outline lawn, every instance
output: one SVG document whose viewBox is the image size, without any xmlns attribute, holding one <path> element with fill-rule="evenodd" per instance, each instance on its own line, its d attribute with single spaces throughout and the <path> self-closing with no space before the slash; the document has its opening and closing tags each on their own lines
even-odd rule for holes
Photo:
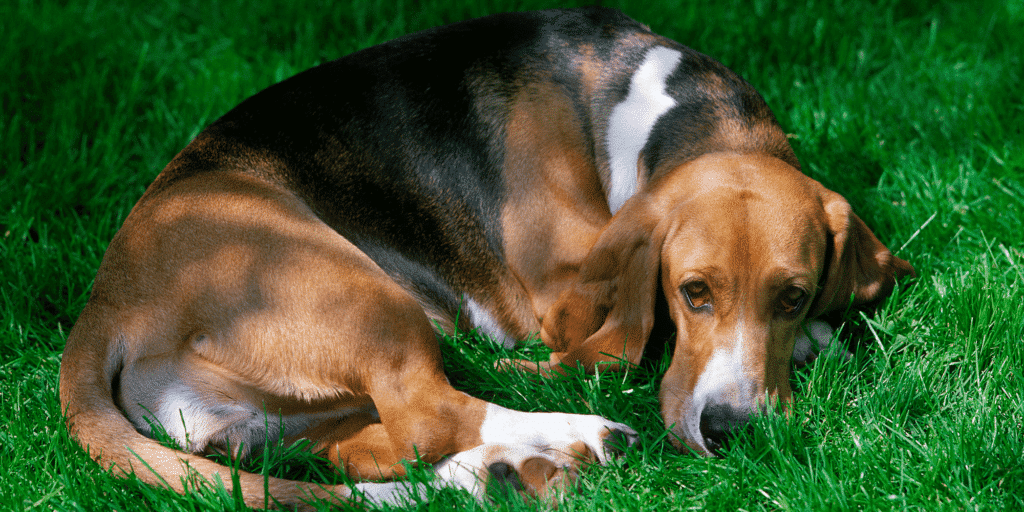
<svg viewBox="0 0 1024 512">
<path fill-rule="evenodd" d="M 886 245 L 914 264 L 919 274 L 877 311 L 843 317 L 839 337 L 855 354 L 850 360 L 827 356 L 792 377 L 797 394 L 791 416 L 763 418 L 720 459 L 697 458 L 672 450 L 658 416 L 657 383 L 668 357 L 657 353 L 627 374 L 577 375 L 550 382 L 490 372 L 493 360 L 510 355 L 466 332 L 445 340 L 449 370 L 456 385 L 510 408 L 598 413 L 641 430 L 640 446 L 609 467 L 586 470 L 580 494 L 563 502 L 560 510 L 1024 510 L 1024 76 L 1024 1 L 940 2 L 921 0 L 863 2 L 703 1 L 620 3 L 624 11 L 657 31 L 725 62 L 761 91 L 790 137 L 806 173 L 845 196 Z M 0 507 L 17 510 L 213 510 L 245 508 L 229 494 L 207 489 L 185 497 L 105 474 L 64 431 L 56 389 L 63 342 L 86 300 L 103 251 L 129 210 L 164 164 L 204 126 L 254 92 L 316 64 L 412 31 L 493 12 L 554 6 L 540 2 L 470 1 L 373 2 L 202 2 L 198 1 L 118 2 L 9 0 L 0 4 L 0 393 Z M 322 481 L 337 480 L 322 463 L 295 447 L 277 447 L 265 458 L 247 463 L 252 470 Z M 463 494 L 445 491 L 414 509 L 535 508 L 512 500 L 479 505 Z M 518 352 L 529 357 L 540 350 L 534 342 Z"/>
</svg>

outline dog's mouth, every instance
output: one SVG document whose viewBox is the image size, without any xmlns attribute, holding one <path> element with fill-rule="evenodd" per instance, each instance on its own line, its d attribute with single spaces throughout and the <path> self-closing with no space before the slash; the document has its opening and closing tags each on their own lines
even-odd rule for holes
<svg viewBox="0 0 1024 512">
<path fill-rule="evenodd" d="M 722 447 L 716 446 L 714 442 L 699 436 L 697 437 L 688 437 L 683 429 L 677 425 L 673 425 L 670 429 L 669 435 L 669 439 L 672 445 L 679 451 L 683 453 L 689 453 L 699 456 L 710 456 L 717 457 L 721 456 L 721 451 Z"/>
<path fill-rule="evenodd" d="M 741 427 L 723 437 L 700 435 L 692 438 L 686 437 L 680 428 L 673 427 L 670 432 L 670 441 L 675 448 L 681 452 L 690 452 L 698 456 L 717 457 L 723 457 L 728 451 L 737 435 L 749 428 L 747 427 Z"/>
<path fill-rule="evenodd" d="M 709 438 L 704 438 L 704 444 L 708 452 L 708 455 L 716 457 L 721 457 L 725 454 L 723 452 L 726 448 L 725 443 L 721 444 Z"/>
<path fill-rule="evenodd" d="M 669 439 L 672 445 L 679 451 L 684 453 L 689 452 L 699 456 L 717 456 L 722 447 L 701 435 L 699 414 L 693 414 L 689 403 L 685 400 L 678 411 L 666 411 L 664 420 L 669 432 Z"/>
</svg>

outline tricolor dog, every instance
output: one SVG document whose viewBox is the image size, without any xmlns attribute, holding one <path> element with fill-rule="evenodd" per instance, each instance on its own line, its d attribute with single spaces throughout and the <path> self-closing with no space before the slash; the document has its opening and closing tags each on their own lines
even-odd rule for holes
<svg viewBox="0 0 1024 512">
<path fill-rule="evenodd" d="M 617 367 L 639 361 L 654 322 L 656 298 L 662 294 L 677 330 L 672 361 L 661 383 L 662 417 L 677 448 L 713 455 L 727 435 L 759 412 L 791 401 L 789 380 L 794 345 L 806 321 L 826 312 L 883 299 L 912 266 L 889 253 L 840 196 L 806 176 L 767 104 L 750 85 L 713 59 L 656 34 L 614 10 L 591 8 L 496 15 L 415 33 L 310 69 L 252 96 L 204 130 L 168 164 L 135 206 L 106 252 L 87 305 L 67 339 L 60 376 L 60 394 L 70 431 L 101 464 L 179 489 L 190 470 L 233 486 L 228 469 L 201 456 L 212 451 L 241 452 L 278 438 L 307 438 L 342 471 L 359 480 L 386 480 L 403 475 L 402 460 L 437 462 L 435 484 L 461 487 L 481 495 L 490 481 L 542 496 L 570 486 L 581 464 L 606 462 L 612 445 L 627 446 L 637 438 L 631 427 L 596 416 L 511 411 L 452 389 L 444 374 L 435 326 L 443 330 L 480 328 L 504 344 L 538 334 L 554 350 L 549 362 L 506 361 L 548 375 L 568 365 Z M 283 506 L 300 506 L 311 496 L 353 500 L 352 489 L 269 479 L 269 494 Z M 263 505 L 264 477 L 242 473 L 237 483 L 248 504 Z M 398 500 L 401 483 L 358 483 L 369 500 Z M 182 448 L 167 448 L 148 437 L 158 423 Z"/>
</svg>

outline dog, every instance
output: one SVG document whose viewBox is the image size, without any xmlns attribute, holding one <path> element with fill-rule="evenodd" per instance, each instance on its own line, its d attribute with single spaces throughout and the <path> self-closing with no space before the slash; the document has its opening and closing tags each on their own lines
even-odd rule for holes
<svg viewBox="0 0 1024 512">
<path fill-rule="evenodd" d="M 132 210 L 103 257 L 89 300 L 68 337 L 60 374 L 60 395 L 69 431 L 104 466 L 182 491 L 192 472 L 239 490 L 249 505 L 262 506 L 267 493 L 281 506 L 303 507 L 311 500 L 398 502 L 402 495 L 424 490 L 389 480 L 404 476 L 404 461 L 434 462 L 435 485 L 460 487 L 481 496 L 494 484 L 544 498 L 571 491 L 581 465 L 606 462 L 638 439 L 632 427 L 596 416 L 512 411 L 454 390 L 443 373 L 437 331 L 477 329 L 505 345 L 537 334 L 554 351 L 547 362 L 508 360 L 501 364 L 551 375 L 570 367 L 620 369 L 639 362 L 655 321 L 655 302 L 662 295 L 677 332 L 671 363 L 660 385 L 661 414 L 676 448 L 713 456 L 752 416 L 791 401 L 789 379 L 794 349 L 814 344 L 801 327 L 821 314 L 882 300 L 914 267 L 888 251 L 841 197 L 805 175 L 773 113 L 753 87 L 719 62 L 666 38 L 613 9 L 585 8 L 494 15 L 411 34 L 308 70 L 250 97 L 199 134 L 165 167 Z M 216 451 L 242 456 L 280 438 L 305 439 L 360 484 L 331 487 L 240 473 L 234 483 L 227 468 L 201 456 Z M 158 424 L 181 448 L 171 449 L 151 439 Z"/>
</svg>

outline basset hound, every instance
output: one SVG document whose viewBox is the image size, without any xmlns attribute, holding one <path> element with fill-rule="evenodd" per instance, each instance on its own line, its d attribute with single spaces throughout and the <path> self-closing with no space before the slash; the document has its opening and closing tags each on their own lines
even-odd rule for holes
<svg viewBox="0 0 1024 512">
<path fill-rule="evenodd" d="M 791 401 L 790 370 L 795 342 L 806 350 L 805 322 L 829 311 L 882 299 L 914 268 L 885 248 L 841 197 L 805 175 L 773 113 L 753 87 L 715 60 L 661 36 L 613 9 L 586 8 L 495 15 L 415 33 L 306 70 L 249 98 L 205 129 L 166 166 L 140 199 L 107 249 L 86 306 L 69 336 L 60 373 L 60 395 L 70 433 L 104 466 L 182 491 L 190 472 L 236 486 L 249 504 L 262 507 L 267 492 L 281 506 L 304 507 L 311 498 L 396 502 L 423 489 L 388 480 L 404 475 L 403 461 L 435 462 L 433 485 L 461 487 L 480 496 L 494 483 L 544 498 L 572 490 L 580 465 L 604 462 L 638 438 L 632 427 L 597 416 L 513 411 L 454 390 L 445 377 L 436 330 L 480 329 L 503 344 L 538 335 L 553 351 L 549 362 L 504 361 L 548 375 L 570 366 L 618 368 L 638 362 L 650 335 L 660 293 L 677 330 L 672 361 L 661 383 L 661 414 L 675 447 L 710 456 L 753 415 Z M 242 456 L 279 439 L 305 438 L 359 484 L 333 487 L 240 473 L 233 483 L 228 468 L 201 456 L 216 450 Z M 172 449 L 151 439 L 158 424 L 180 447 Z"/>
</svg>

